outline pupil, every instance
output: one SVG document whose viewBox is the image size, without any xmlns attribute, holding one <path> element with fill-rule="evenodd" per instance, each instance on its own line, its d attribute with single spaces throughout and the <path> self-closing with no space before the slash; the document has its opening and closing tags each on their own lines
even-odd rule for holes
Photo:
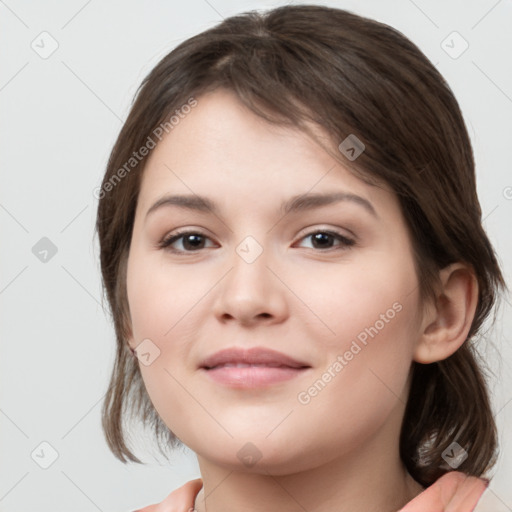
<svg viewBox="0 0 512 512">
<path fill-rule="evenodd" d="M 320 242 L 320 245 L 322 245 L 322 241 L 324 242 L 328 242 L 329 238 L 330 235 L 328 235 L 324 233 L 316 233 L 318 234 L 314 235 L 314 238 L 316 242 Z M 325 245 L 324 243 L 323 245 Z"/>
<path fill-rule="evenodd" d="M 185 239 L 186 244 L 188 244 L 192 246 L 193 248 L 197 248 L 201 243 L 201 235 L 188 235 Z M 197 243 L 194 243 L 194 239 L 195 241 Z"/>
</svg>

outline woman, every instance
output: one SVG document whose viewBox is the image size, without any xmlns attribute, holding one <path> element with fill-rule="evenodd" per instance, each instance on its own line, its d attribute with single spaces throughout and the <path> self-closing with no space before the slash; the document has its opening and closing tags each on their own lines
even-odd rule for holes
<svg viewBox="0 0 512 512">
<path fill-rule="evenodd" d="M 119 459 L 140 462 L 126 445 L 122 422 L 128 407 L 170 447 L 183 443 L 196 453 L 202 476 L 146 510 L 281 510 L 363 510 L 368 511 L 473 510 L 487 484 L 484 478 L 496 460 L 496 431 L 485 382 L 473 349 L 475 337 L 505 284 L 492 247 L 482 227 L 470 141 L 457 102 L 445 81 L 418 48 L 393 28 L 339 9 L 302 5 L 234 16 L 179 45 L 157 65 L 144 81 L 113 150 L 101 188 L 97 222 L 103 279 L 114 320 L 118 345 L 116 362 L 104 406 L 104 429 L 110 448 Z"/>
</svg>

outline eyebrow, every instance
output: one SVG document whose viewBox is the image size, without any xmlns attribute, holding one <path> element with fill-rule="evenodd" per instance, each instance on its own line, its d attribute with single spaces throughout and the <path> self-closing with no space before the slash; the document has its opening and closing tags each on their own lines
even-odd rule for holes
<svg viewBox="0 0 512 512">
<path fill-rule="evenodd" d="M 373 205 L 367 199 L 352 193 L 344 192 L 302 194 L 293 196 L 281 205 L 281 213 L 284 215 L 310 210 L 343 201 L 349 201 L 359 205 L 378 219 L 378 215 Z M 195 195 L 166 195 L 153 204 L 148 210 L 146 214 L 146 218 L 151 213 L 164 206 L 176 206 L 183 209 L 192 210 L 202 212 L 211 212 L 217 215 L 219 213 L 219 209 L 216 203 L 207 197 Z"/>
</svg>

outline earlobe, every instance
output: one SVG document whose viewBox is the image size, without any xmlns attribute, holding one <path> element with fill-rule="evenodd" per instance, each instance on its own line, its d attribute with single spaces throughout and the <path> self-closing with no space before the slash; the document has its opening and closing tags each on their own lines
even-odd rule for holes
<svg viewBox="0 0 512 512">
<path fill-rule="evenodd" d="M 125 337 L 127 347 L 134 356 L 135 354 L 136 344 L 133 336 L 131 332 L 130 331 L 127 335 L 126 339 Z"/>
<path fill-rule="evenodd" d="M 132 352 L 135 348 L 135 342 L 133 332 L 133 328 L 131 314 L 128 299 L 126 294 L 127 292 L 126 287 L 124 290 L 124 295 L 120 301 L 121 309 L 121 313 L 120 317 L 121 323 L 121 334 L 127 346 Z"/>
<path fill-rule="evenodd" d="M 478 300 L 478 283 L 471 265 L 458 262 L 443 268 L 440 272 L 441 287 L 437 294 L 435 306 L 430 308 L 428 314 L 424 315 L 419 338 L 415 350 L 413 360 L 419 363 L 427 364 L 446 359 L 458 350 L 466 339 L 474 317 Z"/>
<path fill-rule="evenodd" d="M 135 354 L 135 344 L 132 330 L 131 321 L 132 320 L 125 319 L 124 322 L 124 336 L 125 342 L 127 347 L 134 356 Z"/>
</svg>

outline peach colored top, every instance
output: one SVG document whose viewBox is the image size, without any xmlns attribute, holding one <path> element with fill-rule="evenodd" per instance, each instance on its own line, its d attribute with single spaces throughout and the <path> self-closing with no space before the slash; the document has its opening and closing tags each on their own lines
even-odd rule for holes
<svg viewBox="0 0 512 512">
<path fill-rule="evenodd" d="M 488 486 L 488 482 L 481 478 L 467 475 L 461 472 L 451 471 L 444 475 L 397 512 L 473 512 L 480 498 Z M 133 512 L 193 512 L 195 499 L 202 487 L 202 478 L 190 481 L 169 494 L 162 502 L 147 506 Z"/>
</svg>

